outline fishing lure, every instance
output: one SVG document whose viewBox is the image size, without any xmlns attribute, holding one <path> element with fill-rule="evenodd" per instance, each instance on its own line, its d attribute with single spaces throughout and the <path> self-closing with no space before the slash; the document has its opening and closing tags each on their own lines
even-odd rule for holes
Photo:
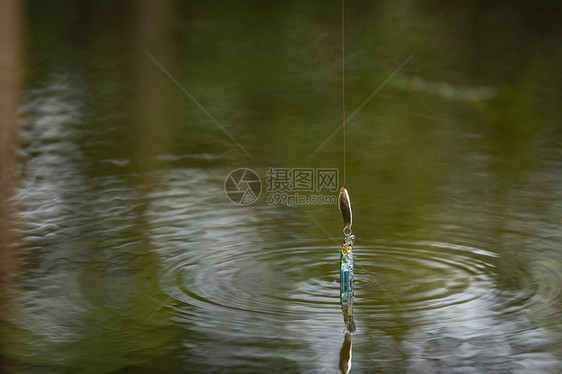
<svg viewBox="0 0 562 374">
<path fill-rule="evenodd" d="M 342 185 L 338 198 L 338 207 L 342 215 L 344 222 L 345 227 L 344 228 L 344 234 L 345 232 L 347 237 L 351 232 L 352 220 L 352 215 L 351 204 L 348 192 Z"/>
<path fill-rule="evenodd" d="M 347 191 L 342 185 L 338 199 L 338 206 L 344 221 L 344 232 L 345 238 L 341 249 L 340 260 L 340 302 L 347 330 L 351 333 L 355 332 L 355 324 L 353 318 L 354 284 L 353 249 L 353 245 L 355 240 L 355 236 L 351 235 L 352 217 L 351 202 Z"/>
</svg>

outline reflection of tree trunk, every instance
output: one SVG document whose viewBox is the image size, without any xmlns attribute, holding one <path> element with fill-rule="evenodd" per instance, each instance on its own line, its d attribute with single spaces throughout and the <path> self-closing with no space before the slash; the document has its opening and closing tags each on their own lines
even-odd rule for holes
<svg viewBox="0 0 562 374">
<path fill-rule="evenodd" d="M 18 112 L 22 75 L 21 45 L 22 9 L 20 0 L 1 0 L 0 5 L 0 69 L 1 73 L 0 84 L 0 281 L 3 285 L 1 290 L 8 290 L 10 276 L 16 273 L 17 261 L 14 230 L 15 226 L 15 204 L 12 199 L 13 193 L 17 183 L 16 178 L 17 161 L 16 156 L 16 151 L 18 144 Z M 5 303 L 7 295 L 0 295 L 0 305 Z"/>
<path fill-rule="evenodd" d="M 134 85 L 134 94 L 132 102 L 132 112 L 134 149 L 133 153 L 134 157 L 133 163 L 135 171 L 141 173 L 153 170 L 157 165 L 157 157 L 169 150 L 170 131 L 169 114 L 166 108 L 168 102 L 169 84 L 162 72 L 151 60 L 147 54 L 151 55 L 164 66 L 168 66 L 170 61 L 170 44 L 167 28 L 170 24 L 170 19 L 172 15 L 170 1 L 162 1 L 143 0 L 134 2 L 134 22 L 133 37 L 134 49 L 132 65 L 135 67 L 133 79 Z"/>
<path fill-rule="evenodd" d="M 16 205 L 13 199 L 13 194 L 17 184 L 16 172 L 17 168 L 16 150 L 19 142 L 18 135 L 18 111 L 22 81 L 21 35 L 22 29 L 22 4 L 20 0 L 0 0 L 0 7 L 0 371 L 4 372 L 9 364 L 2 360 L 5 351 L 2 347 L 8 344 L 8 334 L 3 327 L 7 318 L 13 307 L 11 300 L 13 289 L 12 277 L 16 275 L 18 265 L 16 249 L 16 236 L 14 232 L 16 225 L 15 219 Z"/>
<path fill-rule="evenodd" d="M 170 46 L 168 34 L 166 30 L 171 20 L 171 1 L 163 1 L 141 0 L 133 2 L 133 18 L 132 41 L 133 49 L 131 66 L 133 71 L 132 82 L 133 94 L 131 100 L 131 113 L 132 129 L 131 136 L 133 141 L 132 158 L 132 172 L 138 176 L 135 182 L 142 193 L 142 199 L 145 200 L 147 195 L 151 190 L 148 173 L 155 170 L 159 165 L 158 156 L 168 151 L 170 122 L 166 119 L 170 117 L 165 104 L 170 101 L 167 94 L 169 82 L 164 79 L 163 72 L 155 65 L 147 54 L 151 55 L 163 65 L 167 65 L 170 59 Z M 137 226 L 143 236 L 148 230 L 145 215 L 144 208 L 140 208 Z M 140 207 L 146 207 L 149 202 L 144 200 Z"/>
</svg>

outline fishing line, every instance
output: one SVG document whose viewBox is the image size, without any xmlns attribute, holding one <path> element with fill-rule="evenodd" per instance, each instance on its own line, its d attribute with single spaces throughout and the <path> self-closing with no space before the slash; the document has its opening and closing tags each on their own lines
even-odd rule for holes
<svg viewBox="0 0 562 374">
<path fill-rule="evenodd" d="M 351 235 L 352 218 L 351 205 L 349 195 L 345 187 L 346 181 L 346 135 L 345 88 L 345 0 L 342 0 L 341 7 L 341 27 L 342 73 L 342 116 L 343 138 L 343 181 L 338 198 L 338 207 L 342 215 L 344 222 L 344 235 L 347 236 Z"/>
<path fill-rule="evenodd" d="M 344 319 L 348 333 L 349 345 L 349 358 L 351 353 L 351 335 L 356 329 L 353 317 L 354 287 L 354 276 L 353 245 L 355 240 L 355 236 L 351 234 L 352 218 L 351 204 L 348 192 L 345 188 L 346 178 L 346 140 L 345 135 L 346 125 L 345 102 L 345 29 L 344 0 L 342 0 L 342 17 L 341 21 L 342 39 L 342 91 L 343 125 L 343 168 L 344 174 L 343 183 L 338 198 L 338 207 L 342 215 L 344 223 L 344 241 L 341 248 L 340 257 L 340 302 Z"/>
<path fill-rule="evenodd" d="M 342 0 L 342 17 L 341 21 L 342 25 L 341 29 L 342 35 L 341 37 L 342 41 L 342 102 L 343 124 L 343 164 L 344 176 L 342 188 L 345 186 L 346 178 L 346 122 L 345 99 L 345 11 L 344 0 Z"/>
</svg>

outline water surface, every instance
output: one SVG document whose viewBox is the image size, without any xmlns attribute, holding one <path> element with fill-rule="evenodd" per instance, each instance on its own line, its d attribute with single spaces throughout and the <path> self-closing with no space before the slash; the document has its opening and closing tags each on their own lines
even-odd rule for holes
<svg viewBox="0 0 562 374">
<path fill-rule="evenodd" d="M 2 229 L 1 371 L 16 373 L 323 373 L 336 372 L 346 331 L 339 300 L 339 254 L 343 237 L 341 216 L 334 204 L 271 204 L 266 186 L 269 168 L 336 169 L 342 173 L 340 38 L 340 3 L 178 2 L 85 3 L 32 1 L 10 10 L 18 22 L 4 27 L 7 35 L 20 36 L 20 45 L 0 45 L 18 62 L 22 77 L 6 83 L 0 101 L 20 116 L 17 122 L 4 114 L 1 125 L 22 135 L 9 143 L 18 159 L 3 158 Z M 381 1 L 370 5 L 349 3 L 346 10 L 347 177 L 354 212 L 355 296 L 351 373 L 556 373 L 562 371 L 562 229 L 561 36 L 559 5 L 412 3 Z M 253 204 L 233 205 L 224 192 L 227 175 L 237 168 L 250 168 L 262 179 L 261 195 Z M 303 195 L 337 195 L 337 191 L 299 191 Z"/>
</svg>

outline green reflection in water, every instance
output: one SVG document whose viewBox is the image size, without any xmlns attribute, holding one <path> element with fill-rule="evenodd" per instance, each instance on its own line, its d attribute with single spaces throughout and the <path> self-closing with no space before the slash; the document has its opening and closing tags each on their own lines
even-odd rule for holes
<svg viewBox="0 0 562 374">
<path fill-rule="evenodd" d="M 21 312 L 10 317 L 1 354 L 11 359 L 8 368 L 15 372 L 138 371 L 261 372 L 276 366 L 288 372 L 322 371 L 325 354 L 336 369 L 341 340 L 336 284 L 338 244 L 331 245 L 325 231 L 339 238 L 341 221 L 334 206 L 270 207 L 263 200 L 247 210 L 234 210 L 223 197 L 222 180 L 234 168 L 251 167 L 263 175 L 269 167 L 341 167 L 340 134 L 321 146 L 340 124 L 339 2 L 173 2 L 29 2 L 25 10 L 26 90 L 21 107 L 26 116 L 27 160 L 22 166 L 22 227 L 20 301 L 12 301 Z M 558 4 L 411 3 L 383 2 L 348 4 L 346 80 L 350 114 L 376 92 L 348 124 L 348 186 L 354 198 L 355 231 L 365 248 L 356 247 L 357 279 L 355 315 L 361 330 L 354 334 L 354 369 L 386 372 L 433 364 L 432 370 L 478 365 L 558 369 L 551 356 L 561 359 L 560 296 L 560 195 L 562 155 L 559 70 L 561 29 Z M 249 151 L 250 159 L 145 54 L 150 53 Z M 478 295 L 471 311 L 450 305 L 433 310 L 441 295 L 464 301 L 470 289 Z M 445 340 L 474 361 L 443 362 Z M 509 351 L 497 351 L 498 361 L 485 361 L 486 338 Z M 412 53 L 414 57 L 377 93 L 382 84 Z M 454 330 L 461 319 L 476 336 Z M 517 361 L 516 352 L 530 357 L 527 362 Z M 323 252 L 310 243 L 322 242 Z M 469 255 L 457 245 L 476 251 Z"/>
</svg>

